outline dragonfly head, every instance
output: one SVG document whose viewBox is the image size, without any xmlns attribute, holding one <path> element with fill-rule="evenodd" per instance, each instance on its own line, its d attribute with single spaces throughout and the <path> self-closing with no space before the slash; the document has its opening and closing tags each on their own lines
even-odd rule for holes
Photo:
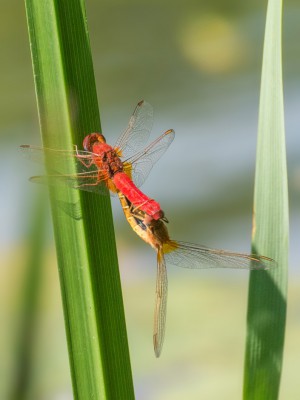
<svg viewBox="0 0 300 400">
<path fill-rule="evenodd" d="M 93 133 L 86 136 L 83 141 L 83 146 L 84 150 L 91 152 L 93 151 L 93 145 L 98 142 L 102 143 L 106 143 L 106 141 L 103 135 L 99 133 Z"/>
</svg>

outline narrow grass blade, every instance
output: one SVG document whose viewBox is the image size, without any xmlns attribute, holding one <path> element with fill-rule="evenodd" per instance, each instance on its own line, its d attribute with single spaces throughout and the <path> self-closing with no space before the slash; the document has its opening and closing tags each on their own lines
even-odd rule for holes
<svg viewBox="0 0 300 400">
<path fill-rule="evenodd" d="M 250 276 L 247 323 L 247 335 L 244 377 L 244 399 L 270 399 L 274 400 L 278 398 L 282 365 L 286 312 L 287 273 L 288 263 L 288 201 L 284 122 L 281 57 L 281 19 L 282 5 L 280 0 L 269 0 L 267 15 L 264 46 L 260 103 L 254 204 L 252 249 L 254 253 L 266 255 L 276 260 L 277 267 L 264 272 L 252 271 Z"/>
<path fill-rule="evenodd" d="M 8 398 L 11 400 L 20 400 L 27 399 L 29 394 L 32 383 L 32 358 L 35 340 L 34 336 L 36 328 L 37 312 L 39 296 L 39 291 L 42 269 L 42 263 L 45 233 L 45 212 L 46 208 L 45 203 L 45 196 L 41 196 L 39 192 L 39 195 L 34 203 L 34 215 L 31 221 L 29 240 L 30 249 L 27 261 L 26 272 L 24 277 L 19 295 L 18 325 L 16 331 L 17 336 L 13 351 L 16 361 L 16 366 L 14 372 L 14 376 L 11 383 L 11 389 Z"/>
<path fill-rule="evenodd" d="M 50 188 L 55 237 L 66 329 L 73 386 L 74 399 L 130 399 L 134 398 L 121 289 L 117 259 L 110 201 L 108 196 L 98 196 L 92 193 L 83 193 L 67 187 L 58 186 Z M 51 148 L 72 149 L 73 144 L 80 146 L 85 134 L 100 131 L 100 122 L 90 47 L 88 37 L 84 1 L 74 0 L 63 1 L 57 0 L 25 0 L 29 30 L 41 130 L 44 145 Z M 72 212 L 63 212 L 59 204 L 76 208 L 76 216 L 72 216 Z M 70 160 L 65 160 L 66 168 L 75 173 L 75 167 Z"/>
</svg>

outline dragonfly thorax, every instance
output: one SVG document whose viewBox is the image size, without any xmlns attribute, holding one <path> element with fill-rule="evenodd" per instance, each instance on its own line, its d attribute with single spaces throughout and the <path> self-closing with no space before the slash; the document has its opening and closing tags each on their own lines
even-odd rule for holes
<svg viewBox="0 0 300 400">
<path fill-rule="evenodd" d="M 103 160 L 102 158 L 103 165 L 108 173 L 110 178 L 112 178 L 116 173 L 123 172 L 123 164 L 119 157 L 118 156 L 115 150 L 111 149 L 103 154 Z"/>
<path fill-rule="evenodd" d="M 83 146 L 85 150 L 92 153 L 93 162 L 99 169 L 103 171 L 108 178 L 112 178 L 115 174 L 119 172 L 123 172 L 123 164 L 114 148 L 108 144 L 107 144 L 103 135 L 98 133 L 93 133 L 86 136 L 83 142 Z"/>
</svg>

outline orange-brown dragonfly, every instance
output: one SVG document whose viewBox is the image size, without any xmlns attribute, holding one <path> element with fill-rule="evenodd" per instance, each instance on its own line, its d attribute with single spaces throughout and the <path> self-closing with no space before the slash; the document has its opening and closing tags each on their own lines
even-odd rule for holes
<svg viewBox="0 0 300 400">
<path fill-rule="evenodd" d="M 161 355 L 165 332 L 168 283 L 167 276 L 166 262 L 180 267 L 194 269 L 217 268 L 249 269 L 264 270 L 277 265 L 271 258 L 255 254 L 249 254 L 237 253 L 230 251 L 209 248 L 205 246 L 170 239 L 165 223 L 161 220 L 152 220 L 141 210 L 136 209 L 126 197 L 120 192 L 119 197 L 126 219 L 136 234 L 156 251 L 157 255 L 156 303 L 155 306 L 153 339 L 154 351 L 157 358 Z"/>
</svg>

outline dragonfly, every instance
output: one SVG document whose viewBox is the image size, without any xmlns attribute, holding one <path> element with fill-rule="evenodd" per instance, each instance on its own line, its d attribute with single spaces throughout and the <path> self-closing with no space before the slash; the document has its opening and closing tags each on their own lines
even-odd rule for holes
<svg viewBox="0 0 300 400">
<path fill-rule="evenodd" d="M 62 183 L 76 189 L 95 192 L 101 194 L 107 193 L 108 188 L 113 196 L 118 192 L 123 193 L 137 209 L 142 210 L 151 220 L 166 219 L 160 204 L 138 189 L 145 181 L 154 164 L 160 159 L 174 139 L 175 133 L 173 129 L 168 130 L 146 147 L 143 148 L 149 137 L 153 122 L 153 107 L 143 100 L 137 104 L 126 128 L 113 147 L 108 144 L 102 133 L 92 133 L 86 136 L 83 141 L 83 150 L 79 150 L 76 145 L 72 151 L 26 145 L 22 145 L 21 150 L 26 156 L 32 159 L 40 159 L 46 156 L 48 169 L 52 172 L 47 176 L 35 176 L 29 179 L 34 182 L 55 184 Z M 68 171 L 66 165 L 69 158 L 73 159 L 76 165 L 76 173 Z"/>
<path fill-rule="evenodd" d="M 196 269 L 215 268 L 227 268 L 242 269 L 265 270 L 277 265 L 274 260 L 265 256 L 254 254 L 246 254 L 223 250 L 210 248 L 203 245 L 196 244 L 180 241 L 170 239 L 166 225 L 162 219 L 156 220 L 147 216 L 143 210 L 135 208 L 130 201 L 124 194 L 118 193 L 123 211 L 128 222 L 135 233 L 155 250 L 157 254 L 156 296 L 154 317 L 153 340 L 154 351 L 157 358 L 161 355 L 164 339 L 166 322 L 167 300 L 168 284 L 166 262 L 184 268 Z"/>
</svg>

